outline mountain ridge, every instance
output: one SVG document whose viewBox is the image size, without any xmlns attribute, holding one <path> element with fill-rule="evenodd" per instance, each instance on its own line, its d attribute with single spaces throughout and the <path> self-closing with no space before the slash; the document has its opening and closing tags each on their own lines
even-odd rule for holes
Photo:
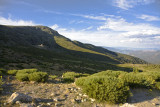
<svg viewBox="0 0 160 107">
<path fill-rule="evenodd" d="M 71 54 L 71 56 L 75 55 L 75 57 L 84 58 L 86 58 L 90 60 L 94 60 L 105 61 L 109 63 L 146 63 L 146 62 L 138 58 L 127 55 L 122 54 L 110 51 L 101 47 L 99 47 L 89 44 L 84 44 L 80 42 L 76 41 L 72 41 L 69 39 L 60 34 L 56 31 L 48 27 L 44 26 L 8 26 L 0 25 L 0 42 L 1 46 L 7 46 L 11 47 L 15 46 L 19 47 L 20 46 L 25 47 L 29 47 L 27 46 L 33 47 L 33 46 L 37 48 L 49 50 L 53 52 L 56 52 L 61 53 L 67 55 Z"/>
</svg>

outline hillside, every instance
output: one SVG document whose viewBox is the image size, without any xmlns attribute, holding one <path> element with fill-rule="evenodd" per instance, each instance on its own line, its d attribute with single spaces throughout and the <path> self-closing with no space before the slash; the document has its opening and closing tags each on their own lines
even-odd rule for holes
<svg viewBox="0 0 160 107">
<path fill-rule="evenodd" d="M 0 62 L 0 67 L 9 68 L 11 69 L 15 67 L 25 68 L 30 67 L 37 67 L 37 66 L 43 69 L 44 68 L 51 68 L 47 71 L 50 71 L 56 67 L 52 67 L 54 66 L 58 66 L 58 69 L 62 70 L 66 69 L 73 70 L 73 72 L 76 68 L 77 72 L 87 72 L 85 71 L 91 72 L 95 72 L 109 68 L 115 68 L 115 66 L 110 64 L 132 63 L 138 63 L 136 64 L 146 63 L 146 62 L 138 58 L 127 55 L 121 54 L 114 52 L 110 51 L 106 49 L 89 44 L 84 44 L 80 42 L 76 41 L 72 41 L 69 39 L 61 35 L 56 31 L 51 29 L 51 28 L 43 26 L 5 26 L 1 25 L 0 28 L 0 47 L 1 54 L 0 52 L 2 62 Z"/>
</svg>

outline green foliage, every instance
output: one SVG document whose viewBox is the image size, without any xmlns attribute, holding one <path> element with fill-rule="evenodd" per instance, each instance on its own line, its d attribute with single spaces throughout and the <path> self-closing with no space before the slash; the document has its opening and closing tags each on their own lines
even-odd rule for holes
<svg viewBox="0 0 160 107">
<path fill-rule="evenodd" d="M 101 102 L 106 101 L 109 103 L 121 103 L 125 102 L 129 95 L 129 88 L 125 83 L 125 82 L 120 79 L 113 77 L 107 76 L 109 77 L 105 76 L 88 76 L 90 77 L 86 77 L 78 78 L 76 81 L 76 85 L 80 86 L 81 88 L 82 86 L 83 91 L 90 97 L 94 98 Z"/>
<path fill-rule="evenodd" d="M 29 81 L 43 82 L 45 82 L 48 78 L 48 74 L 44 72 L 34 72 L 28 75 L 29 79 Z"/>
<path fill-rule="evenodd" d="M 21 69 L 23 70 L 18 70 L 17 74 L 18 73 L 31 73 L 38 72 L 38 69 Z"/>
<path fill-rule="evenodd" d="M 6 70 L 1 68 L 0 69 L 0 76 L 2 76 L 2 74 L 6 74 Z"/>
<path fill-rule="evenodd" d="M 0 71 L 0 76 L 2 76 L 2 71 Z"/>
<path fill-rule="evenodd" d="M 160 90 L 160 82 L 156 82 L 155 87 Z"/>
<path fill-rule="evenodd" d="M 17 73 L 16 75 L 16 79 L 20 80 L 21 81 L 29 81 L 28 75 L 30 74 L 27 73 Z"/>
<path fill-rule="evenodd" d="M 18 71 L 19 70 L 8 70 L 7 74 L 8 73 L 10 75 L 14 75 L 15 76 Z"/>
<path fill-rule="evenodd" d="M 53 80 L 57 78 L 59 76 L 55 75 L 49 75 L 49 79 L 50 78 Z"/>
<path fill-rule="evenodd" d="M 25 69 L 21 70 L 17 70 L 19 71 L 16 73 L 16 78 L 21 81 L 32 81 L 41 82 L 45 82 L 48 78 L 48 74 L 44 72 L 40 72 L 36 69 Z"/>
<path fill-rule="evenodd" d="M 2 88 L 3 81 L 2 83 L 2 76 L 0 76 L 0 93 L 3 89 Z"/>
<path fill-rule="evenodd" d="M 89 75 L 90 74 L 85 74 L 72 72 L 65 72 L 67 73 L 63 73 L 62 78 L 63 76 L 63 81 L 69 83 L 74 82 L 75 78 L 84 77 Z"/>
<path fill-rule="evenodd" d="M 151 88 L 155 88 L 160 89 L 160 72 L 150 71 L 152 72 L 130 72 L 118 71 L 106 70 L 108 71 L 104 71 L 97 73 L 96 73 L 87 77 L 84 77 L 76 79 L 76 85 L 82 87 L 83 91 L 91 97 L 96 99 L 99 101 L 106 101 L 110 103 L 120 103 L 125 102 L 129 94 L 129 87 L 135 88 L 136 87 Z"/>
</svg>

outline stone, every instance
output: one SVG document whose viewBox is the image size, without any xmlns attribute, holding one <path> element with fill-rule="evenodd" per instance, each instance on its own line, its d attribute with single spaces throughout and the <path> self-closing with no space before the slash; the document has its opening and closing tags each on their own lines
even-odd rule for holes
<svg viewBox="0 0 160 107">
<path fill-rule="evenodd" d="M 119 107 L 137 107 L 132 104 L 126 103 L 121 106 Z"/>
<path fill-rule="evenodd" d="M 95 100 L 96 99 L 90 98 L 91 102 L 94 102 Z"/>
<path fill-rule="evenodd" d="M 56 106 L 61 106 L 61 104 L 55 103 L 55 106 L 58 107 Z"/>
<path fill-rule="evenodd" d="M 52 103 L 48 103 L 46 104 L 50 106 L 51 104 Z"/>
<path fill-rule="evenodd" d="M 16 102 L 17 101 L 27 102 L 31 102 L 32 101 L 32 97 L 24 94 L 22 93 L 15 92 L 15 94 L 14 92 L 8 100 L 8 103 L 12 103 L 12 104 Z"/>
<path fill-rule="evenodd" d="M 54 98 L 53 100 L 57 102 L 57 101 L 61 100 L 58 98 Z"/>
<path fill-rule="evenodd" d="M 35 107 L 31 105 L 32 104 L 27 103 L 24 103 L 20 104 L 20 107 Z"/>
<path fill-rule="evenodd" d="M 75 103 L 75 99 L 71 99 L 71 102 L 74 103 Z"/>
<path fill-rule="evenodd" d="M 19 101 L 16 101 L 16 104 L 21 104 L 23 102 Z"/>
<path fill-rule="evenodd" d="M 8 104 L 6 103 L 2 104 L 5 106 Z"/>
</svg>

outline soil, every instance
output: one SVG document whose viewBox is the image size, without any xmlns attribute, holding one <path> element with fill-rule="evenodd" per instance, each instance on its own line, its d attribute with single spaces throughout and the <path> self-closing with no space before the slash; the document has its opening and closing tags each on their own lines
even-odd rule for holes
<svg viewBox="0 0 160 107">
<path fill-rule="evenodd" d="M 123 104 L 117 105 L 111 105 L 104 103 L 99 103 L 95 101 L 93 100 L 95 99 L 90 99 L 89 97 L 82 93 L 82 90 L 73 83 L 68 84 L 64 83 L 61 82 L 61 78 L 58 78 L 55 80 L 50 79 L 49 81 L 45 83 L 29 82 L 21 82 L 17 80 L 12 76 L 8 77 L 9 76 L 5 76 L 4 78 L 3 76 L 4 82 L 5 81 L 3 85 L 3 90 L 0 96 L 1 105 L 0 106 L 9 107 L 19 107 L 19 104 L 16 104 L 10 105 L 6 103 L 8 98 L 13 94 L 11 93 L 18 92 L 23 93 L 28 95 L 36 99 L 36 106 L 49 107 L 95 107 L 120 107 L 118 106 L 128 107 L 129 105 L 132 107 L 160 107 L 160 93 L 158 90 L 144 89 L 131 89 L 131 91 L 133 95 L 128 99 L 127 104 L 121 105 Z"/>
</svg>

